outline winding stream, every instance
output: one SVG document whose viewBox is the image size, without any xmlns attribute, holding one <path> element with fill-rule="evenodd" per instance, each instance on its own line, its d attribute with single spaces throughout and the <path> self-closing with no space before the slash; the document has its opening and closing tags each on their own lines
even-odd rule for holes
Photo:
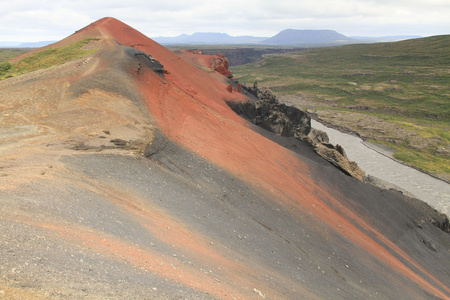
<svg viewBox="0 0 450 300">
<path fill-rule="evenodd" d="M 365 143 L 363 140 L 355 136 L 343 133 L 335 129 L 329 128 L 314 120 L 311 120 L 312 127 L 324 131 L 329 135 L 330 143 L 342 145 L 349 159 L 356 162 L 360 168 L 368 174 L 395 185 L 406 191 L 425 202 L 437 210 L 449 216 L 450 212 L 450 184 L 395 161 L 387 154 L 383 154 L 370 148 L 370 144 Z"/>
</svg>

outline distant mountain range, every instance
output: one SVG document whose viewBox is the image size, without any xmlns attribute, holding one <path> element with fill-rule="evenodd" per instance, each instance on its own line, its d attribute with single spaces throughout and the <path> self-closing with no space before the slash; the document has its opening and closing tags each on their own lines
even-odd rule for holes
<svg viewBox="0 0 450 300">
<path fill-rule="evenodd" d="M 195 45 L 221 45 L 227 44 L 264 45 L 287 46 L 299 46 L 325 44 L 333 44 L 340 43 L 351 40 L 350 38 L 331 30 L 306 30 L 286 29 L 272 37 L 239 36 L 235 37 L 229 35 L 225 33 L 195 33 L 191 35 L 183 34 L 176 37 L 154 37 L 153 39 L 157 42 L 164 45 L 188 44 Z"/>
<path fill-rule="evenodd" d="M 389 42 L 415 38 L 419 38 L 422 36 L 396 36 L 374 37 L 357 36 L 353 37 L 348 37 L 333 30 L 308 30 L 286 29 L 271 37 L 238 36 L 234 37 L 225 33 L 203 32 L 194 33 L 193 35 L 184 34 L 174 37 L 153 37 L 152 39 L 163 45 L 239 45 L 259 45 L 282 46 L 318 46 L 361 43 Z"/>
<path fill-rule="evenodd" d="M 235 44 L 258 44 L 267 39 L 267 37 L 241 36 L 234 37 L 229 35 L 225 33 L 202 32 L 198 32 L 191 35 L 186 34 L 182 34 L 178 36 L 174 37 L 153 37 L 152 39 L 159 43 L 164 45 L 177 44 L 194 44 L 198 45 L 205 44 L 212 45 Z"/>
<path fill-rule="evenodd" d="M 227 33 L 207 32 L 198 32 L 191 35 L 184 34 L 174 37 L 153 37 L 152 39 L 163 45 L 257 45 L 280 46 L 321 46 L 360 43 L 388 42 L 416 38 L 420 38 L 420 36 L 396 36 L 374 37 L 368 37 L 360 36 L 348 37 L 333 30 L 310 30 L 286 29 L 271 37 L 239 36 L 231 36 Z M 0 42 L 0 48 L 37 48 L 45 46 L 55 41 L 42 41 L 40 42 Z"/>
<path fill-rule="evenodd" d="M 57 41 L 49 41 L 29 42 L 19 42 L 11 41 L 7 41 L 5 42 L 0 42 L 0 48 L 39 48 L 53 43 Z"/>
</svg>

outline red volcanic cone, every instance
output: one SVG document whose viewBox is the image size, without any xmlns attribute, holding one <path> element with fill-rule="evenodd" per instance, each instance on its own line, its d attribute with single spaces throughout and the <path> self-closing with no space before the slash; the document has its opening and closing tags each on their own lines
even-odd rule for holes
<svg viewBox="0 0 450 300">
<path fill-rule="evenodd" d="M 6 125 L 1 133 L 0 162 L 0 228 L 3 236 L 0 245 L 0 291 L 7 293 L 30 293 L 29 298 L 43 294 L 65 297 L 122 298 L 171 298 L 272 299 L 425 298 L 434 297 L 449 299 L 448 252 L 445 247 L 449 237 L 425 220 L 438 217 L 437 213 L 393 192 L 380 190 L 343 174 L 315 155 L 308 145 L 296 139 L 276 136 L 250 123 L 236 114 L 226 103 L 248 101 L 247 96 L 232 89 L 226 58 L 189 52 L 174 53 L 127 25 L 113 18 L 102 18 L 63 40 L 45 48 L 65 46 L 86 38 L 98 38 L 86 45 L 99 51 L 81 59 L 0 82 L 3 114 L 0 120 Z M 19 60 L 43 49 L 38 49 L 13 60 Z M 21 286 L 31 287 L 25 291 L 17 291 Z"/>
</svg>

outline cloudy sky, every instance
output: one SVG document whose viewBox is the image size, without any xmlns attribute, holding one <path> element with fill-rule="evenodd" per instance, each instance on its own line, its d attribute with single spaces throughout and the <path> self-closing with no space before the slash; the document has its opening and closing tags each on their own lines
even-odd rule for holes
<svg viewBox="0 0 450 300">
<path fill-rule="evenodd" d="M 209 0 L 41 0 L 12 0 L 3 2 L 0 6 L 0 41 L 15 41 L 26 42 L 59 40 L 92 22 L 106 16 L 114 17 L 126 23 L 150 37 L 163 36 L 176 36 L 183 33 L 191 34 L 195 32 L 224 32 L 234 36 L 242 35 L 265 36 L 270 37 L 285 29 L 331 29 L 348 36 L 362 35 L 367 36 L 412 35 L 429 36 L 443 34 L 450 34 L 450 0 L 229 0 L 225 1 Z"/>
</svg>

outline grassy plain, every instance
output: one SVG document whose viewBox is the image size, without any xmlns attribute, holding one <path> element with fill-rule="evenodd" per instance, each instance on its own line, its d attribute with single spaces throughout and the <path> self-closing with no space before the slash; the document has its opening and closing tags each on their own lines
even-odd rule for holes
<svg viewBox="0 0 450 300">
<path fill-rule="evenodd" d="M 320 48 L 280 55 L 269 55 L 256 63 L 233 67 L 231 70 L 241 83 L 252 84 L 256 81 L 262 86 L 267 86 L 279 95 L 281 100 L 317 114 L 318 118 L 357 133 L 363 137 L 397 150 L 394 156 L 398 159 L 425 171 L 450 178 L 450 50 L 450 35 L 439 36 L 388 43 L 346 45 L 337 47 Z"/>
<path fill-rule="evenodd" d="M 3 62 L 7 61 L 18 56 L 27 52 L 31 50 L 32 49 L 26 48 L 0 48 L 0 63 Z"/>
<path fill-rule="evenodd" d="M 67 46 L 51 48 L 41 51 L 31 56 L 25 58 L 16 63 L 13 64 L 7 61 L 25 52 L 23 49 L 8 49 L 0 50 L 0 80 L 37 70 L 47 68 L 64 63 L 68 61 L 82 57 L 96 51 L 97 50 L 86 50 L 82 49 L 83 46 L 90 42 L 93 38 L 89 38 Z"/>
</svg>

